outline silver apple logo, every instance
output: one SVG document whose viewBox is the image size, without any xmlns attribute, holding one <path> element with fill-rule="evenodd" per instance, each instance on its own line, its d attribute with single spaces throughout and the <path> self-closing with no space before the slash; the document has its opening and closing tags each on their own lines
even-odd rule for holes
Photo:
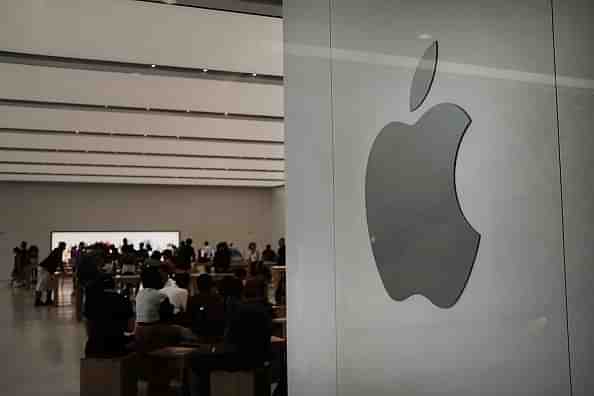
<svg viewBox="0 0 594 396">
<path fill-rule="evenodd" d="M 465 218 L 458 201 L 455 179 L 456 161 L 460 144 L 472 120 L 460 106 L 450 103 L 442 103 L 430 108 L 413 126 L 398 122 L 391 122 L 383 128 L 376 138 L 369 155 L 366 174 L 366 207 L 369 236 L 374 257 L 383 284 L 389 296 L 394 300 L 402 301 L 415 294 L 423 295 L 440 308 L 451 308 L 459 299 L 467 283 L 478 252 L 480 235 Z M 410 95 L 410 111 L 415 111 L 422 105 L 430 91 L 436 73 L 438 56 L 438 44 L 436 40 L 426 51 L 420 61 L 413 78 Z"/>
</svg>

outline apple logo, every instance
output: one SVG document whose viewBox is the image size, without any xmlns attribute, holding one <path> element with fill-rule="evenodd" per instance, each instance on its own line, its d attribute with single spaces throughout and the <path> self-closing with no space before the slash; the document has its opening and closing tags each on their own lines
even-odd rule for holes
<svg viewBox="0 0 594 396">
<path fill-rule="evenodd" d="M 463 214 L 457 196 L 455 176 L 456 162 L 459 148 L 465 133 L 471 123 L 471 118 L 460 106 L 450 103 L 442 103 L 434 106 L 421 116 L 414 125 L 392 122 L 384 127 L 374 141 L 369 155 L 366 172 L 366 212 L 371 247 L 382 282 L 389 296 L 394 300 L 402 301 L 415 294 L 423 295 L 439 308 L 451 308 L 459 299 L 467 283 L 478 252 L 480 234 L 472 227 Z M 432 86 L 437 67 L 438 45 L 436 40 L 425 52 L 414 74 L 410 94 L 410 112 L 415 111 L 423 104 Z"/>
</svg>

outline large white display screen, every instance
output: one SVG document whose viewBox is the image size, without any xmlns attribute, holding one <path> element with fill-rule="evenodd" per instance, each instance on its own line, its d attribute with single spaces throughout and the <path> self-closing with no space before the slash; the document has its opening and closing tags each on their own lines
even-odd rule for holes
<svg viewBox="0 0 594 396">
<path fill-rule="evenodd" d="M 62 231 L 58 232 L 51 232 L 51 243 L 52 249 L 58 246 L 61 241 L 65 242 L 68 249 L 83 242 L 88 246 L 97 242 L 102 242 L 114 245 L 120 249 L 123 239 L 126 238 L 129 244 L 133 244 L 134 248 L 138 249 L 140 242 L 144 243 L 145 246 L 150 245 L 153 251 L 158 250 L 160 251 L 171 248 L 171 245 L 179 246 L 179 232 L 175 231 L 148 231 L 144 232 L 140 231 L 128 232 L 91 232 Z"/>
</svg>

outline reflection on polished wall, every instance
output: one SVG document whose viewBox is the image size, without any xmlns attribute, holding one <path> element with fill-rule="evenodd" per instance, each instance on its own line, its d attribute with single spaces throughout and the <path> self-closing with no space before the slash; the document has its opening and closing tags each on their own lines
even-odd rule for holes
<svg viewBox="0 0 594 396">
<path fill-rule="evenodd" d="M 289 313 L 289 367 L 291 394 L 458 395 L 594 395 L 594 381 L 590 375 L 594 362 L 592 285 L 594 281 L 591 235 L 594 222 L 594 188 L 589 171 L 593 167 L 594 49 L 594 3 L 588 0 L 531 0 L 373 1 L 335 0 L 328 2 L 286 1 L 285 10 L 288 167 L 288 234 L 295 247 L 289 250 L 289 304 L 298 307 Z M 476 259 L 461 298 L 444 310 L 418 293 L 399 302 L 389 296 L 375 262 L 365 187 L 369 153 L 379 132 L 393 121 L 413 125 L 435 105 L 452 102 L 464 109 L 472 121 L 458 148 L 453 181 L 461 211 L 481 237 Z M 414 170 L 441 156 L 444 144 L 440 136 L 432 139 L 430 132 L 414 153 L 378 177 L 380 204 L 403 198 L 400 191 L 428 191 L 435 185 Z M 428 250 L 439 250 L 443 241 L 433 229 L 440 221 L 426 211 L 411 214 L 404 227 L 389 209 L 380 228 L 387 235 L 405 232 Z M 416 111 L 411 111 L 409 92 L 419 59 L 433 41 L 439 41 L 439 61 L 430 94 Z M 416 279 L 453 276 L 455 264 L 445 259 L 437 269 L 418 274 Z M 313 282 L 306 272 L 313 265 L 322 282 Z M 391 149 L 383 147 L 382 161 L 389 161 Z M 382 197 L 382 176 L 387 189 Z M 315 145 L 315 151 L 298 149 Z"/>
</svg>

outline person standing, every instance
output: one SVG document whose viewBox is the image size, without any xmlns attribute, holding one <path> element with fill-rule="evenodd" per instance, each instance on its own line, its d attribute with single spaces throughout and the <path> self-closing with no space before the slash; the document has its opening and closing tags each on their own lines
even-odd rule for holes
<svg viewBox="0 0 594 396">
<path fill-rule="evenodd" d="M 15 247 L 13 250 L 14 256 L 14 267 L 12 273 L 12 284 L 17 287 L 24 286 L 25 282 L 24 269 L 28 262 L 28 253 L 27 242 L 23 241 L 20 245 L 20 247 Z"/>
<path fill-rule="evenodd" d="M 251 242 L 248 246 L 248 250 L 247 255 L 248 264 L 260 262 L 260 253 L 257 248 L 257 246 L 255 242 Z"/>
<path fill-rule="evenodd" d="M 52 295 L 52 288 L 51 288 L 54 278 L 54 274 L 58 267 L 62 267 L 63 265 L 62 259 L 64 250 L 66 249 L 66 242 L 60 242 L 57 248 L 53 249 L 49 255 L 38 265 L 38 277 L 35 298 L 35 306 L 48 305 L 48 306 L 53 304 Z M 41 298 L 43 291 L 46 291 L 46 299 L 45 303 L 42 303 Z"/>
<path fill-rule="evenodd" d="M 279 241 L 279 246 L 277 254 L 277 265 L 281 266 L 285 266 L 286 264 L 286 257 L 285 242 L 285 238 L 281 238 Z"/>
<path fill-rule="evenodd" d="M 177 264 L 177 268 L 184 271 L 190 271 L 192 267 L 192 263 L 196 260 L 196 253 L 194 248 L 192 244 L 193 243 L 192 239 L 188 238 L 180 249 L 179 260 Z"/>
<path fill-rule="evenodd" d="M 214 255 L 214 251 L 212 247 L 210 246 L 208 241 L 205 241 L 203 247 L 199 249 L 199 251 L 198 262 L 202 264 L 208 263 L 213 259 Z"/>
<path fill-rule="evenodd" d="M 28 290 L 34 286 L 33 281 L 33 271 L 37 268 L 38 264 L 39 254 L 39 248 L 35 245 L 31 245 L 28 251 L 28 264 L 25 268 L 25 273 L 27 286 Z"/>
</svg>

